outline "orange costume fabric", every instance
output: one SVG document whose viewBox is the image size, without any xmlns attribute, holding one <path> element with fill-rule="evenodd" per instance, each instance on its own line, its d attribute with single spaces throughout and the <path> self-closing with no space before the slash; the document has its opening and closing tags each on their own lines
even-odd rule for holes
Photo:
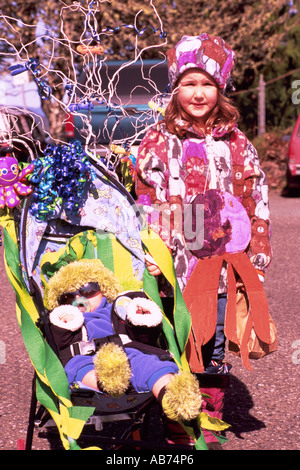
<svg viewBox="0 0 300 470">
<path fill-rule="evenodd" d="M 248 344 L 252 329 L 261 342 L 274 347 L 274 340 L 271 336 L 270 325 L 270 317 L 267 299 L 261 282 L 246 253 L 227 253 L 222 256 L 218 256 L 199 260 L 190 277 L 183 293 L 184 299 L 192 318 L 192 328 L 187 347 L 187 356 L 192 372 L 199 373 L 204 371 L 201 352 L 201 346 L 208 342 L 215 333 L 217 317 L 216 313 L 208 315 L 207 312 L 217 312 L 219 278 L 223 261 L 227 261 L 227 279 L 228 285 L 227 296 L 227 305 L 225 321 L 225 335 L 228 340 L 238 346 L 244 366 L 251 371 Z M 243 331 L 238 336 L 237 295 L 235 272 L 239 275 L 243 283 L 249 304 L 249 312 Z"/>
</svg>

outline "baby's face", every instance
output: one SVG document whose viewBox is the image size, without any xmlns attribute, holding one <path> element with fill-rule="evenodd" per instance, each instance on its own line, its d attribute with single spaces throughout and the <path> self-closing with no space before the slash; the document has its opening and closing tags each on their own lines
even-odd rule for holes
<svg viewBox="0 0 300 470">
<path fill-rule="evenodd" d="M 101 303 L 103 296 L 102 294 L 99 290 L 98 293 L 97 293 L 91 297 L 79 296 L 81 295 L 76 295 L 74 300 L 72 303 L 73 306 L 75 306 L 80 309 L 83 313 L 86 312 L 90 312 L 95 310 Z"/>
<path fill-rule="evenodd" d="M 93 311 L 100 305 L 103 298 L 100 288 L 99 283 L 95 282 L 88 282 L 75 291 L 67 292 L 63 293 L 58 299 L 58 305 L 72 305 L 78 307 L 82 312 Z M 67 318 L 66 321 L 70 321 Z"/>
<path fill-rule="evenodd" d="M 86 299 L 89 305 L 90 309 L 90 311 L 94 311 L 100 305 L 103 298 L 103 294 L 99 291 L 96 295 L 90 298 Z"/>
<path fill-rule="evenodd" d="M 78 308 L 82 311 L 82 313 L 90 311 L 94 311 L 101 303 L 103 296 L 101 292 L 99 292 L 99 293 L 92 297 L 88 299 L 85 299 L 77 295 L 74 301 L 72 304 Z M 75 319 L 75 314 L 68 312 L 62 312 L 59 318 L 63 322 L 67 324 L 69 322 Z"/>
</svg>

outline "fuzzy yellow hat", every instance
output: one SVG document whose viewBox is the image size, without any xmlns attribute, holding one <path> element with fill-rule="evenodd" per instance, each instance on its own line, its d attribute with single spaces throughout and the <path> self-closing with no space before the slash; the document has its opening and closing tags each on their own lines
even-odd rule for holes
<svg viewBox="0 0 300 470">
<path fill-rule="evenodd" d="M 70 263 L 60 268 L 58 272 L 51 278 L 45 290 L 44 301 L 45 305 L 48 310 L 52 310 L 58 306 L 58 300 L 61 295 L 67 292 L 74 292 L 84 285 L 89 282 L 98 282 L 102 293 L 106 297 L 108 302 L 112 303 L 115 299 L 123 290 L 117 278 L 112 271 L 105 267 L 100 259 L 82 259 Z"/>
</svg>

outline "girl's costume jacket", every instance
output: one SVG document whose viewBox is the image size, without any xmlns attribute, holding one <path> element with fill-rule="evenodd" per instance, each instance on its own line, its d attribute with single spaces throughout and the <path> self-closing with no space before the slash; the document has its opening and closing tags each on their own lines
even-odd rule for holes
<svg viewBox="0 0 300 470">
<path fill-rule="evenodd" d="M 271 260 L 269 208 L 267 179 L 260 166 L 256 150 L 243 133 L 236 129 L 227 134 L 226 130 L 206 136 L 197 135 L 192 131 L 181 139 L 167 131 L 164 123 L 159 123 L 148 131 L 140 146 L 136 164 L 136 193 L 145 217 L 145 223 L 161 236 L 172 252 L 177 278 L 192 317 L 193 326 L 188 345 L 188 353 L 192 370 L 199 373 L 204 369 L 199 346 L 208 342 L 215 332 L 218 293 L 227 293 L 227 310 L 225 324 L 226 337 L 238 344 L 236 318 L 236 285 L 244 286 L 250 306 L 250 313 L 241 350 L 245 356 L 249 330 L 254 325 L 256 333 L 263 342 L 270 343 L 268 306 L 262 285 L 265 270 Z"/>
</svg>

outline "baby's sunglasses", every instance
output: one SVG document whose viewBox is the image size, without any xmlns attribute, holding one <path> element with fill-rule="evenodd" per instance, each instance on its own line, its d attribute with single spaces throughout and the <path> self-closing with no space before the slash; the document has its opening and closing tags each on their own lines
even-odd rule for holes
<svg viewBox="0 0 300 470">
<path fill-rule="evenodd" d="M 96 282 L 89 282 L 75 291 L 71 292 L 63 293 L 58 299 L 58 304 L 61 305 L 71 305 L 77 296 L 83 297 L 86 298 L 90 298 L 94 296 L 99 292 L 100 292 L 100 287 L 98 283 Z"/>
</svg>

